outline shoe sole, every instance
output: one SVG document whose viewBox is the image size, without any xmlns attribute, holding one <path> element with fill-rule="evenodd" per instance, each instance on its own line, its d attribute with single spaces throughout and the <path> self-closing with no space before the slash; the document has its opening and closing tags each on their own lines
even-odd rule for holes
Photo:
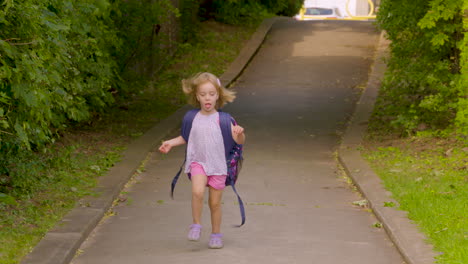
<svg viewBox="0 0 468 264">
<path fill-rule="evenodd" d="M 219 249 L 223 248 L 223 246 L 209 246 L 210 249 Z"/>
</svg>

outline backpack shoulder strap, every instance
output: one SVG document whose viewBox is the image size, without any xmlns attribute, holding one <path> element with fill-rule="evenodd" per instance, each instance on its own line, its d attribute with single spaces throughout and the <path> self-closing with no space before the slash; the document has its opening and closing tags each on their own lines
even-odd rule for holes
<svg viewBox="0 0 468 264">
<path fill-rule="evenodd" d="M 182 121 L 181 132 L 181 134 L 185 141 L 188 142 L 189 137 L 192 126 L 193 121 L 196 115 L 199 111 L 199 109 L 191 109 L 193 110 L 189 110 L 185 115 Z"/>
<path fill-rule="evenodd" d="M 236 144 L 233 138 L 232 133 L 231 124 L 236 124 L 234 120 L 231 115 L 225 112 L 219 112 L 220 121 L 220 125 L 225 149 L 225 153 L 226 159 L 229 158 L 230 152 L 235 145 Z"/>
</svg>

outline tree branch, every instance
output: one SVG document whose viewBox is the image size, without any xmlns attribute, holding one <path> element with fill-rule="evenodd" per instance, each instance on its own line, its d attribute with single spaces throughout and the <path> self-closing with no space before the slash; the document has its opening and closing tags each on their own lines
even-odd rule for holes
<svg viewBox="0 0 468 264">
<path fill-rule="evenodd" d="M 8 134 L 11 135 L 15 135 L 11 133 L 6 131 L 0 130 L 0 133 Z"/>
<path fill-rule="evenodd" d="M 11 45 L 30 45 L 34 43 L 34 41 L 29 42 L 25 43 L 12 43 L 12 41 L 17 40 L 21 40 L 18 38 L 11 38 L 9 39 L 5 39 L 4 41 L 9 43 Z"/>
<path fill-rule="evenodd" d="M 14 46 L 17 45 L 30 45 L 34 43 L 35 42 L 30 42 L 26 43 L 9 43 L 9 44 Z"/>
</svg>

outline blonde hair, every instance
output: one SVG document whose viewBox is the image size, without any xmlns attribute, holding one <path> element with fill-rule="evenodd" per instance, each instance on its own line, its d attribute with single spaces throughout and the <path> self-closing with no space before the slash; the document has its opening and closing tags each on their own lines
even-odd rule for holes
<svg viewBox="0 0 468 264">
<path fill-rule="evenodd" d="M 224 87 L 223 87 L 218 78 L 214 75 L 210 73 L 205 72 L 195 74 L 192 78 L 182 80 L 182 84 L 183 92 L 187 95 L 188 99 L 188 103 L 196 107 L 200 107 L 200 103 L 198 101 L 196 96 L 198 87 L 206 82 L 210 82 L 216 89 L 218 93 L 219 97 L 216 104 L 216 109 L 223 107 L 226 103 L 231 102 L 236 98 L 235 92 Z"/>
</svg>

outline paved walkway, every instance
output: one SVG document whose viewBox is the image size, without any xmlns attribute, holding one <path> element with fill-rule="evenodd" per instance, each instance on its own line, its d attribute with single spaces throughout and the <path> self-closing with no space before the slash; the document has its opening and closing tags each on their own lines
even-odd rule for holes
<svg viewBox="0 0 468 264">
<path fill-rule="evenodd" d="M 225 189 L 223 231 L 225 235 L 225 249 L 211 250 L 207 248 L 209 233 L 209 211 L 206 205 L 203 219 L 205 226 L 201 242 L 186 241 L 187 228 L 190 223 L 190 183 L 184 176 L 176 186 L 175 200 L 170 200 L 168 192 L 171 180 L 183 158 L 184 150 L 182 146 L 163 159 L 157 153 L 147 162 L 145 172 L 139 175 L 127 190 L 128 200 L 114 207 L 115 215 L 106 218 L 83 245 L 78 256 L 73 260 L 73 264 L 114 263 L 216 263 L 253 263 L 396 264 L 405 263 L 383 230 L 372 226 L 377 221 L 373 215 L 351 204 L 361 198 L 341 177 L 334 155 L 347 119 L 353 111 L 360 86 L 365 83 L 379 36 L 370 22 L 342 21 L 321 21 L 299 22 L 289 20 L 276 23 L 262 47 L 234 86 L 238 93 L 237 101 L 226 108 L 246 130 L 245 161 L 238 188 L 246 204 L 247 224 L 241 228 L 230 227 L 240 222 L 238 205 L 231 189 Z"/>
</svg>

